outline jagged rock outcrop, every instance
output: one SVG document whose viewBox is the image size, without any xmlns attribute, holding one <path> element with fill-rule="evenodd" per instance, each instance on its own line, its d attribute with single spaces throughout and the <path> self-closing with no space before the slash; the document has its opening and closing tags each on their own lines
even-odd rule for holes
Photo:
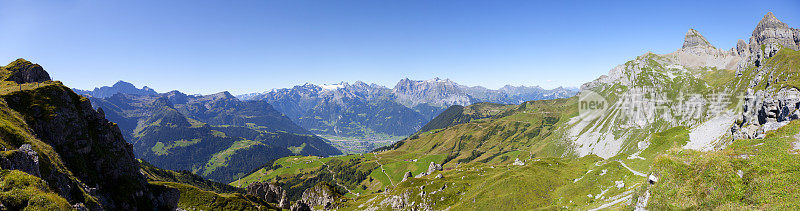
<svg viewBox="0 0 800 211">
<path fill-rule="evenodd" d="M 39 146 L 22 145 L 15 153 L 22 153 L 20 160 L 28 163 L 26 168 L 32 168 L 39 162 L 40 175 L 57 194 L 71 203 L 91 203 L 85 205 L 92 210 L 143 210 L 164 209 L 173 210 L 177 206 L 178 192 L 174 189 L 149 184 L 144 176 L 139 173 L 138 161 L 134 157 L 131 145 L 126 142 L 117 126 L 93 109 L 88 99 L 80 96 L 57 81 L 42 86 L 0 95 L 0 107 L 7 110 L 4 115 L 14 116 L 18 115 L 25 131 L 20 133 L 31 133 L 27 140 L 34 139 L 41 140 Z M 21 63 L 27 73 L 19 75 L 20 82 L 42 82 L 50 79 L 47 73 L 37 65 L 20 59 L 5 67 L 15 76 Z M 94 198 L 98 201 L 85 199 L 88 197 Z M 17 114 L 8 114 L 12 110 Z M 38 159 L 33 158 L 38 154 Z"/>
<path fill-rule="evenodd" d="M 693 29 L 690 29 L 686 34 L 682 48 L 701 47 L 713 47 L 699 32 Z"/>
<path fill-rule="evenodd" d="M 430 162 L 429 166 L 426 172 L 422 172 L 415 177 L 418 178 L 423 177 L 429 175 L 430 175 L 437 171 L 441 171 L 442 170 L 442 166 L 439 164 L 434 163 L 436 162 Z"/>
<path fill-rule="evenodd" d="M 731 131 L 736 139 L 751 138 L 763 138 L 766 131 L 774 130 L 786 124 L 790 121 L 800 118 L 800 92 L 796 88 L 780 89 L 775 95 L 770 95 L 765 91 L 761 90 L 754 92 L 748 89 L 748 93 L 745 97 L 743 105 L 743 112 L 740 123 L 733 126 Z"/>
<path fill-rule="evenodd" d="M 780 48 L 785 47 L 795 50 L 800 50 L 800 42 L 798 42 L 798 36 L 797 29 L 791 28 L 786 24 L 776 18 L 773 13 L 768 12 L 755 28 L 750 39 L 749 48 L 750 54 L 754 57 L 750 59 L 751 64 L 759 66 L 763 63 L 765 59 L 769 58 L 775 55 Z"/>
<path fill-rule="evenodd" d="M 310 211 L 312 210 L 310 206 L 309 208 L 309 205 L 300 201 L 297 202 L 291 206 L 290 210 L 293 211 Z"/>
<path fill-rule="evenodd" d="M 261 182 L 256 182 L 246 186 L 246 193 L 260 198 L 269 203 L 274 203 L 279 205 L 277 206 L 285 209 L 289 209 L 289 202 L 286 196 L 286 191 L 279 186 L 273 183 Z"/>
<path fill-rule="evenodd" d="M 756 27 L 750 40 L 748 53 L 739 54 L 745 58 L 746 63 L 740 65 L 738 71 L 741 76 L 741 71 L 748 67 L 756 66 L 754 79 L 749 81 L 748 88 L 743 99 L 742 116 L 730 129 L 734 139 L 763 138 L 767 131 L 774 130 L 786 124 L 792 120 L 800 118 L 800 91 L 795 87 L 774 87 L 772 83 L 777 83 L 779 79 L 773 77 L 781 74 L 776 72 L 779 68 L 772 65 L 765 64 L 765 60 L 776 55 L 779 50 L 784 47 L 794 50 L 800 50 L 800 45 L 795 38 L 797 29 L 789 28 L 787 24 L 779 21 L 771 12 L 766 14 Z M 737 44 L 737 50 L 742 51 L 743 40 Z"/>
<path fill-rule="evenodd" d="M 302 203 L 311 208 L 320 206 L 327 210 L 336 209 L 336 199 L 340 197 L 341 195 L 335 191 L 333 186 L 326 182 L 320 182 L 314 186 L 305 190 L 302 195 L 301 199 L 296 204 L 300 204 L 302 209 Z"/>
<path fill-rule="evenodd" d="M 3 152 L 0 156 L 0 168 L 4 169 L 15 170 L 19 170 L 38 177 L 42 177 L 39 170 L 39 162 L 38 153 L 33 150 L 30 144 L 23 144 L 19 149 L 8 152 Z"/>
<path fill-rule="evenodd" d="M 9 71 L 10 75 L 4 80 L 9 81 L 13 81 L 20 84 L 27 83 L 41 82 L 50 81 L 51 79 L 48 73 L 38 64 L 34 64 L 24 59 L 19 58 L 8 65 L 4 68 Z"/>
<path fill-rule="evenodd" d="M 758 24 L 753 32 L 752 36 L 753 36 L 755 43 L 751 43 L 751 47 L 760 47 L 761 44 L 779 44 L 794 50 L 800 50 L 800 48 L 797 41 L 796 34 L 797 29 L 791 28 L 786 24 L 777 19 L 772 12 L 768 12 Z"/>
<path fill-rule="evenodd" d="M 408 178 L 412 178 L 413 177 L 413 173 L 410 171 L 408 171 L 405 173 L 404 174 L 401 181 L 402 182 L 406 181 Z"/>
</svg>

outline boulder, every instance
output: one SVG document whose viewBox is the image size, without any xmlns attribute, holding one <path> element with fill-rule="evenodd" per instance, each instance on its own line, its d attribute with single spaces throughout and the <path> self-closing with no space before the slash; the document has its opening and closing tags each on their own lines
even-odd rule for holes
<svg viewBox="0 0 800 211">
<path fill-rule="evenodd" d="M 410 172 L 412 171 L 407 171 L 404 175 L 402 180 L 400 181 L 402 182 L 407 180 L 407 179 L 412 177 L 414 175 Z"/>
</svg>

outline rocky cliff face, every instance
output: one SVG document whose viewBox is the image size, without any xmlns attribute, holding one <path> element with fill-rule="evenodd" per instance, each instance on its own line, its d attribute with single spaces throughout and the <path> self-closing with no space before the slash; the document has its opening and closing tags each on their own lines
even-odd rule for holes
<svg viewBox="0 0 800 211">
<path fill-rule="evenodd" d="M 693 29 L 690 29 L 686 34 L 682 48 L 704 47 L 713 47 L 699 32 Z"/>
<path fill-rule="evenodd" d="M 33 147 L 29 144 L 24 144 L 18 148 L 20 149 L 8 151 L 0 158 L 0 168 L 5 169 L 10 169 L 19 170 L 27 173 L 37 177 L 41 177 L 39 169 L 39 160 L 38 153 L 31 148 Z"/>
<path fill-rule="evenodd" d="M 778 20 L 772 13 L 768 13 L 759 23 L 750 39 L 749 47 L 750 51 L 743 55 L 746 63 L 741 65 L 738 74 L 747 84 L 747 88 L 743 98 L 742 113 L 736 124 L 731 129 L 734 138 L 738 139 L 745 138 L 763 138 L 766 131 L 774 130 L 786 124 L 790 121 L 800 117 L 800 103 L 800 94 L 794 82 L 798 80 L 792 73 L 799 70 L 794 62 L 800 59 L 796 51 L 800 49 L 800 45 L 796 42 L 795 33 L 796 29 L 790 28 L 784 23 Z M 746 70 L 752 70 L 751 75 L 743 75 Z"/>
<path fill-rule="evenodd" d="M 92 209 L 129 210 L 174 209 L 177 203 L 177 190 L 150 185 L 140 173 L 138 163 L 134 157 L 131 145 L 124 140 L 117 126 L 92 108 L 88 99 L 77 95 L 59 82 L 45 81 L 47 73 L 36 64 L 27 68 L 13 68 L 20 64 L 30 63 L 23 60 L 18 60 L 11 64 L 9 78 L 20 76 L 22 82 L 45 82 L 42 86 L 19 85 L 21 90 L 0 95 L 3 102 L 2 106 L 16 112 L 27 127 L 31 136 L 36 138 L 29 141 L 34 144 L 41 142 L 44 145 L 23 145 L 8 154 L 2 163 L 13 169 L 19 169 L 34 175 L 41 175 L 58 194 L 72 203 L 84 203 Z M 44 158 L 44 164 L 40 166 L 40 158 Z M 3 115 L 16 115 L 6 111 Z M 51 152 L 58 154 L 56 159 Z M 22 71 L 26 73 L 19 73 L 15 71 Z"/>
<path fill-rule="evenodd" d="M 263 200 L 269 203 L 273 203 L 278 205 L 278 207 L 285 209 L 289 209 L 289 202 L 286 196 L 286 191 L 276 184 L 263 182 L 255 182 L 247 186 L 246 190 L 248 194 L 258 197 Z"/>
<path fill-rule="evenodd" d="M 477 100 L 468 95 L 464 88 L 448 79 L 443 79 L 435 78 L 431 80 L 419 81 L 410 80 L 406 78 L 397 83 L 397 85 L 391 90 L 397 97 L 397 101 L 409 107 L 413 107 L 424 103 L 439 107 L 446 107 L 452 105 L 469 105 Z"/>
<path fill-rule="evenodd" d="M 154 204 L 161 195 L 174 193 L 153 193 L 152 188 L 138 172 L 138 163 L 135 159 L 131 145 L 125 142 L 118 128 L 93 109 L 87 99 L 79 96 L 63 86 L 57 85 L 50 85 L 30 91 L 18 92 L 3 96 L 9 107 L 21 113 L 37 138 L 52 146 L 75 176 L 85 184 L 90 195 L 97 196 L 101 205 L 106 209 L 125 209 L 130 210 L 151 207 L 174 207 L 176 204 Z M 71 190 L 62 190 L 62 192 L 71 192 Z"/>
<path fill-rule="evenodd" d="M 749 40 L 749 50 L 751 57 L 749 59 L 750 63 L 759 66 L 767 59 L 775 55 L 777 51 L 784 47 L 794 50 L 800 50 L 800 42 L 798 42 L 800 34 L 797 33 L 798 30 L 790 27 L 776 18 L 773 13 L 768 12 L 758 24 L 754 30 Z"/>
<path fill-rule="evenodd" d="M 300 201 L 296 202 L 299 206 L 296 207 L 301 208 L 306 206 L 311 208 L 320 207 L 326 210 L 337 209 L 336 200 L 341 196 L 334 189 L 334 187 L 326 182 L 320 182 L 313 187 L 308 189 L 303 192 L 302 197 Z"/>
</svg>

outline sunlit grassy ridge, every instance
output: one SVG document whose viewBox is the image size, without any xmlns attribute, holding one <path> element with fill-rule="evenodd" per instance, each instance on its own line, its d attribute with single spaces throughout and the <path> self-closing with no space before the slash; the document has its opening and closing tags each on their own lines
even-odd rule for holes
<svg viewBox="0 0 800 211">
<path fill-rule="evenodd" d="M 30 144 L 33 150 L 38 153 L 40 171 L 42 178 L 53 177 L 64 177 L 69 178 L 69 181 L 63 181 L 75 186 L 80 185 L 80 180 L 75 177 L 65 164 L 65 163 L 52 146 L 36 138 L 31 132 L 31 130 L 24 120 L 21 114 L 9 108 L 7 104 L 4 100 L 0 100 L 0 144 L 5 149 L 10 149 L 2 152 L 4 156 L 24 144 Z M 24 197 L 48 199 L 53 199 L 56 207 L 60 201 L 52 197 L 59 197 L 58 195 L 52 196 L 47 188 L 42 188 L 38 186 L 27 189 L 23 186 L 17 186 L 10 184 L 3 189 L 12 197 Z M 39 180 L 43 184 L 50 186 L 50 190 L 54 188 L 56 184 L 46 183 L 39 178 L 31 175 L 16 171 L 4 171 L 5 176 L 4 180 L 8 179 L 11 183 L 17 178 L 22 178 L 29 182 Z M 4 93 L 4 96 L 17 94 L 17 92 L 26 92 L 31 93 L 38 89 L 57 89 L 64 86 L 57 82 L 53 82 L 46 86 L 38 88 L 34 85 L 30 84 L 23 84 L 27 89 L 12 91 Z M 88 205 L 97 204 L 97 199 L 88 194 L 80 189 L 80 192 L 75 193 L 71 193 L 73 197 L 84 200 L 84 203 Z M 40 105 L 44 112 L 52 111 L 53 107 L 46 102 L 40 102 L 36 101 L 35 105 Z M 17 194 L 25 193 L 25 195 L 10 194 L 17 191 L 22 191 Z M 0 88 L 8 88 L 3 85 Z M 24 200 L 21 198 L 13 200 Z"/>
<path fill-rule="evenodd" d="M 230 194 L 207 191 L 193 186 L 180 183 L 168 182 L 154 182 L 152 183 L 178 189 L 181 193 L 180 199 L 178 203 L 178 207 L 188 210 L 194 209 L 199 210 L 281 210 L 253 196 L 236 193 Z"/>
<path fill-rule="evenodd" d="M 66 210 L 71 208 L 71 205 L 62 197 L 53 192 L 48 186 L 46 182 L 38 177 L 16 170 L 0 170 L 0 201 L 3 202 L 4 208 L 14 210 L 22 209 L 39 210 Z"/>
<path fill-rule="evenodd" d="M 689 142 L 692 131 L 714 116 L 701 115 L 695 119 L 681 116 L 681 111 L 673 109 L 656 111 L 658 115 L 668 115 L 643 122 L 627 115 L 617 103 L 631 100 L 627 94 L 640 92 L 645 99 L 657 100 L 666 108 L 679 108 L 689 97 L 730 102 L 717 109 L 723 112 L 736 113 L 741 106 L 738 102 L 752 79 L 756 77 L 756 68 L 747 68 L 738 75 L 736 71 L 704 67 L 696 68 L 677 65 L 675 57 L 647 53 L 621 66 L 624 80 L 630 80 L 629 84 L 614 81 L 607 83 L 597 83 L 587 88 L 604 96 L 611 106 L 608 112 L 598 118 L 587 120 L 575 119 L 578 114 L 577 98 L 527 102 L 520 105 L 494 106 L 479 105 L 492 111 L 475 118 L 466 118 L 471 107 L 452 108 L 424 131 L 374 153 L 329 158 L 299 157 L 278 160 L 231 185 L 242 185 L 255 181 L 276 181 L 285 188 L 309 187 L 314 181 L 331 181 L 350 190 L 338 190 L 345 194 L 347 201 L 340 204 L 346 210 L 370 207 L 384 209 L 486 209 L 490 208 L 513 209 L 551 208 L 556 209 L 582 209 L 605 208 L 628 209 L 649 190 L 653 208 L 704 208 L 716 206 L 659 205 L 668 189 L 652 189 L 647 182 L 648 175 L 652 173 L 659 175 L 657 162 L 663 162 L 665 153 L 679 152 Z M 598 134 L 615 138 L 607 142 L 621 145 L 604 159 L 593 155 L 581 156 L 585 147 L 600 143 L 575 143 L 584 134 Z M 403 180 L 403 174 L 410 171 L 414 176 L 426 170 L 430 162 L 443 164 L 442 179 L 437 174 Z M 329 168 L 348 169 L 352 172 L 366 172 L 368 177 L 335 177 L 329 172 Z M 723 136 L 711 145 L 722 147 L 729 143 L 729 136 Z M 392 207 L 398 198 L 404 199 L 403 207 Z M 665 197 L 683 197 L 685 192 Z M 703 111 L 711 109 L 710 105 L 699 107 Z M 478 113 L 487 109 L 472 109 Z M 660 191 L 660 200 L 654 191 Z"/>
</svg>

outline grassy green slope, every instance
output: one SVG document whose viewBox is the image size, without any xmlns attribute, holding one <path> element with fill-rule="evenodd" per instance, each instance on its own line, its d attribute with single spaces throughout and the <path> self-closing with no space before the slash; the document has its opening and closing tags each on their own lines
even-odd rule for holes
<svg viewBox="0 0 800 211">
<path fill-rule="evenodd" d="M 725 209 L 729 210 L 754 209 L 774 209 L 793 210 L 800 209 L 800 172 L 800 122 L 794 121 L 788 125 L 768 133 L 765 139 L 743 140 L 736 140 L 723 150 L 707 152 L 675 149 L 657 157 L 652 166 L 653 174 L 659 176 L 659 181 L 653 185 L 641 188 L 638 195 L 650 194 L 648 209 Z"/>
</svg>

